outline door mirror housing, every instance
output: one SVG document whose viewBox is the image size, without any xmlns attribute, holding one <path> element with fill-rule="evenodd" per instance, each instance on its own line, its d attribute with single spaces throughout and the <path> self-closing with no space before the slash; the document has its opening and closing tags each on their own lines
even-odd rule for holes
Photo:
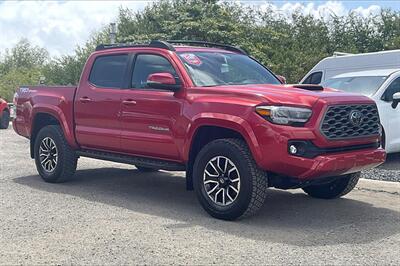
<svg viewBox="0 0 400 266">
<path fill-rule="evenodd" d="M 168 90 L 176 92 L 177 91 L 181 88 L 181 84 L 180 83 L 176 81 L 175 77 L 170 73 L 166 72 L 161 72 L 159 73 L 154 73 L 149 75 L 147 79 L 147 86 L 151 88 L 157 89 Z"/>
<path fill-rule="evenodd" d="M 398 93 L 394 93 L 393 95 L 392 108 L 395 109 L 398 105 L 400 102 L 400 92 L 396 92 Z"/>
<path fill-rule="evenodd" d="M 276 76 L 278 79 L 282 84 L 286 84 L 286 82 L 287 82 L 285 77 L 281 75 L 276 75 Z"/>
</svg>

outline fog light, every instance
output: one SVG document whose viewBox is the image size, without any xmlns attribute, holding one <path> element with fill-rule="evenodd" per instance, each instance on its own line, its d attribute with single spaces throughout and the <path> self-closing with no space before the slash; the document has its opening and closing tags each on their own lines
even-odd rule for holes
<svg viewBox="0 0 400 266">
<path fill-rule="evenodd" d="M 289 149 L 290 154 L 296 154 L 297 153 L 297 149 L 295 145 L 291 145 L 290 144 Z"/>
</svg>

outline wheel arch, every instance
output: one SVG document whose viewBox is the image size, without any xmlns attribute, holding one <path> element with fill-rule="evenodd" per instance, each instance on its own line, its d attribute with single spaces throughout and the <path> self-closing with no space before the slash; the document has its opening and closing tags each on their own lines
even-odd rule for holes
<svg viewBox="0 0 400 266">
<path fill-rule="evenodd" d="M 60 123 L 58 119 L 52 114 L 45 112 L 39 112 L 34 115 L 34 116 L 32 120 L 31 128 L 30 141 L 30 153 L 32 160 L 34 157 L 34 145 L 39 131 L 44 127 L 50 125 L 60 125 Z"/>
<path fill-rule="evenodd" d="M 39 108 L 35 108 L 32 113 L 31 125 L 30 134 L 30 148 L 31 158 L 34 158 L 34 145 L 38 132 L 44 127 L 50 125 L 59 125 L 61 128 L 66 139 L 68 143 L 72 147 L 76 147 L 75 139 L 74 138 L 73 131 L 70 127 L 66 121 L 64 114 L 59 110 L 54 110 L 50 108 L 45 108 L 41 107 Z"/>
<path fill-rule="evenodd" d="M 192 173 L 192 168 L 196 156 L 203 146 L 212 141 L 217 139 L 228 138 L 236 138 L 244 140 L 250 149 L 250 150 L 256 161 L 261 155 L 258 150 L 258 142 L 249 124 L 244 120 L 238 117 L 223 118 L 213 117 L 203 117 L 197 120 L 195 124 L 189 131 L 189 136 L 185 145 L 184 156 L 187 163 L 186 178 L 187 190 L 193 190 Z"/>
</svg>

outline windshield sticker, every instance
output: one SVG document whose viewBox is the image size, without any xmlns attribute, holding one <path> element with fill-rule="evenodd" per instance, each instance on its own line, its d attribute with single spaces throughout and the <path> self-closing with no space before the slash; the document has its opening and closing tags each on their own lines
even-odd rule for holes
<svg viewBox="0 0 400 266">
<path fill-rule="evenodd" d="M 20 90 L 21 93 L 27 93 L 31 90 L 29 88 L 25 87 L 21 87 Z"/>
<path fill-rule="evenodd" d="M 200 66 L 202 63 L 202 61 L 194 54 L 184 53 L 186 54 L 182 54 L 181 57 L 188 63 L 192 65 Z"/>
</svg>

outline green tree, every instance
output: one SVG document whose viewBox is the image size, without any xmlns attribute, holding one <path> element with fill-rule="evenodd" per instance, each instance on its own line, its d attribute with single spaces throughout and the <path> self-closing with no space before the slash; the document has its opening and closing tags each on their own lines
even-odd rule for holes
<svg viewBox="0 0 400 266">
<path fill-rule="evenodd" d="M 272 69 L 275 73 L 285 75 L 290 83 L 298 82 L 317 62 L 336 51 L 352 53 L 361 53 L 400 48 L 400 12 L 386 9 L 376 16 L 363 17 L 353 12 L 343 16 L 332 14 L 329 19 L 321 19 L 296 11 L 290 18 L 272 9 L 261 9 L 242 5 L 236 2 L 212 0 L 160 0 L 149 5 L 141 11 L 135 12 L 127 8 L 120 8 L 116 21 L 118 26 L 117 41 L 141 43 L 154 39 L 166 40 L 170 39 L 199 40 L 237 45 L 243 48 L 260 61 Z M 13 48 L 5 51 L 0 59 L 0 93 L 10 100 L 15 88 L 22 84 L 37 84 L 41 76 L 46 77 L 46 84 L 74 85 L 78 83 L 82 69 L 88 57 L 99 43 L 109 43 L 109 28 L 105 27 L 92 34 L 86 43 L 76 48 L 73 54 L 50 59 L 47 50 L 30 44 L 28 40 L 23 39 Z"/>
<path fill-rule="evenodd" d="M 24 68 L 33 68 L 40 67 L 46 64 L 49 60 L 49 56 L 48 52 L 44 49 L 37 46 L 32 46 L 27 39 L 22 39 L 11 49 L 6 51 L 0 64 L 0 74 L 3 74 L 13 69 Z"/>
<path fill-rule="evenodd" d="M 27 39 L 22 39 L 11 49 L 6 51 L 4 56 L 0 61 L 0 95 L 10 102 L 16 89 L 21 85 L 38 84 L 39 80 L 42 75 L 42 71 L 44 67 L 50 60 L 48 52 L 44 49 L 37 46 L 31 45 Z"/>
<path fill-rule="evenodd" d="M 13 68 L 5 74 L 1 76 L 0 81 L 0 93 L 1 97 L 2 97 L 8 101 L 11 101 L 16 89 L 21 86 L 26 85 L 37 85 L 42 74 L 40 68 Z"/>
<path fill-rule="evenodd" d="M 363 17 L 353 12 L 343 16 L 332 15 L 330 19 L 322 19 L 296 12 L 289 18 L 272 9 L 260 10 L 254 7 L 247 7 L 233 2 L 186 0 L 162 0 L 150 5 L 140 12 L 133 12 L 128 9 L 121 9 L 118 18 L 118 41 L 123 42 L 141 42 L 153 39 L 182 39 L 201 40 L 238 45 L 246 49 L 252 55 L 271 68 L 274 72 L 285 75 L 289 82 L 297 82 L 319 61 L 325 57 L 332 55 L 334 51 L 354 53 L 360 53 L 400 48 L 400 13 L 392 10 L 384 10 L 376 16 Z"/>
</svg>

